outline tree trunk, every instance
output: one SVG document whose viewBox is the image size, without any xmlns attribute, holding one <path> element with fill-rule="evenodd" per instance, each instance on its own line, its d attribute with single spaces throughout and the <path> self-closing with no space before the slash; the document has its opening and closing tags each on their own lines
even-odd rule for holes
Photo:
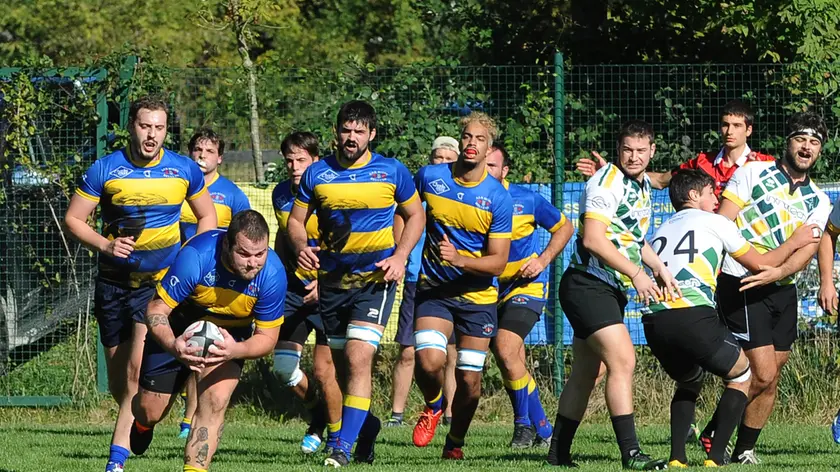
<svg viewBox="0 0 840 472">
<path fill-rule="evenodd" d="M 256 87 L 256 76 L 253 63 L 250 58 L 249 53 L 249 48 L 247 43 L 246 24 L 236 25 L 238 48 L 245 69 L 248 77 L 248 88 L 250 104 L 250 131 L 254 166 L 256 178 L 259 184 L 264 184 L 263 161 L 260 140 L 260 130 L 258 106 Z"/>
</svg>

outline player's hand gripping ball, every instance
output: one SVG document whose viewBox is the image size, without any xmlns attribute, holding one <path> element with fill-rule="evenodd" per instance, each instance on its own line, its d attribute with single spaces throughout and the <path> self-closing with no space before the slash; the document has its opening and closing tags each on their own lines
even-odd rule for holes
<svg viewBox="0 0 840 472">
<path fill-rule="evenodd" d="M 193 323 L 186 329 L 185 334 L 190 333 L 193 335 L 185 341 L 188 348 L 198 347 L 202 350 L 195 354 L 200 357 L 207 357 L 209 354 L 209 348 L 214 345 L 214 341 L 223 341 L 223 336 L 217 325 L 209 321 L 198 321 Z"/>
</svg>

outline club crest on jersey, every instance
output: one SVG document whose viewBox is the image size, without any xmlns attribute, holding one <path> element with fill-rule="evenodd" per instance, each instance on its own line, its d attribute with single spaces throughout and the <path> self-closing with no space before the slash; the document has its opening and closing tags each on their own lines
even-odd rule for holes
<svg viewBox="0 0 840 472">
<path fill-rule="evenodd" d="M 477 196 L 475 201 L 475 205 L 479 208 L 483 210 L 489 210 L 492 203 L 492 202 L 493 201 L 486 197 L 482 196 Z"/>
<path fill-rule="evenodd" d="M 321 180 L 327 183 L 328 183 L 334 180 L 338 177 L 337 173 L 333 171 L 328 169 L 317 176 L 317 179 Z"/>
<path fill-rule="evenodd" d="M 211 194 L 211 198 L 214 203 L 218 203 L 223 204 L 225 201 L 225 195 L 221 193 L 217 192 L 212 192 Z"/>
<path fill-rule="evenodd" d="M 203 278 L 204 285 L 211 287 L 215 286 L 218 276 L 218 275 L 215 269 L 206 274 Z"/>
<path fill-rule="evenodd" d="M 493 333 L 495 327 L 493 323 L 488 323 L 484 325 L 483 325 L 481 329 L 482 330 L 482 334 L 486 336 L 491 336 Z"/>
<path fill-rule="evenodd" d="M 168 167 L 163 169 L 162 170 L 163 176 L 166 177 L 171 178 L 178 177 L 180 176 L 180 172 L 179 170 L 175 168 Z"/>
<path fill-rule="evenodd" d="M 244 292 L 245 295 L 256 297 L 257 296 L 259 291 L 258 286 L 255 281 L 251 281 Z"/>
<path fill-rule="evenodd" d="M 430 188 L 436 195 L 440 195 L 444 193 L 449 191 L 450 189 L 446 183 L 443 179 L 437 179 L 429 183 Z"/>
<path fill-rule="evenodd" d="M 515 203 L 513 206 L 513 211 L 514 215 L 520 215 L 524 214 L 524 205 L 519 203 Z"/>
<path fill-rule="evenodd" d="M 371 181 L 375 181 L 379 182 L 387 180 L 388 175 L 386 172 L 382 171 L 372 171 L 369 173 L 369 177 Z"/>
<path fill-rule="evenodd" d="M 131 174 L 132 170 L 128 168 L 123 166 L 120 166 L 110 172 L 109 175 L 114 177 L 118 179 L 121 179 Z"/>
<path fill-rule="evenodd" d="M 526 297 L 522 296 L 516 296 L 512 298 L 511 299 L 511 303 L 517 305 L 525 305 L 528 303 L 528 299 Z"/>
</svg>

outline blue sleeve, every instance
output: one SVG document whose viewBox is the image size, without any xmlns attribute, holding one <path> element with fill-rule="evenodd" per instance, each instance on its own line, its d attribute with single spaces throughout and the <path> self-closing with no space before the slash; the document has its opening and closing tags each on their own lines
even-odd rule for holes
<svg viewBox="0 0 840 472">
<path fill-rule="evenodd" d="M 417 191 L 414 184 L 410 171 L 401 163 L 395 160 L 396 166 L 395 185 L 396 183 L 395 200 L 400 204 L 408 203 L 415 199 L 417 195 Z"/>
<path fill-rule="evenodd" d="M 164 276 L 158 284 L 156 290 L 158 295 L 170 308 L 174 308 L 189 297 L 194 291 L 200 279 L 202 270 L 202 260 L 201 255 L 198 250 L 188 243 L 178 253 L 174 261 Z"/>
<path fill-rule="evenodd" d="M 493 207 L 491 211 L 492 215 L 492 219 L 489 236 L 491 238 L 510 238 L 512 230 L 512 200 L 509 193 L 503 188 L 501 192 L 497 192 L 497 196 L 493 202 Z"/>
<path fill-rule="evenodd" d="M 96 201 L 98 202 L 104 190 L 105 178 L 104 180 L 102 169 L 102 160 L 98 160 L 92 164 L 82 176 L 76 191 L 77 194 L 89 200 Z"/>
<path fill-rule="evenodd" d="M 205 189 L 204 176 L 199 166 L 193 161 L 185 157 L 183 158 L 187 160 L 188 182 L 187 199 L 192 200 L 200 195 Z"/>
<path fill-rule="evenodd" d="M 296 196 L 295 203 L 301 206 L 308 206 L 312 198 L 315 184 L 314 183 L 313 168 L 316 166 L 312 165 L 305 170 L 298 187 L 298 191 Z"/>
<path fill-rule="evenodd" d="M 235 186 L 236 192 L 236 196 L 232 210 L 232 214 L 251 209 L 250 203 L 248 198 L 246 194 L 237 186 Z"/>
<path fill-rule="evenodd" d="M 419 169 L 414 178 L 414 183 L 416 190 L 419 194 L 419 195 L 422 200 L 423 192 L 423 182 L 425 178 L 425 174 L 426 172 L 427 166 L 424 166 Z"/>
<path fill-rule="evenodd" d="M 285 302 L 285 296 L 287 289 L 287 282 L 284 270 L 278 269 L 282 266 L 276 254 L 271 254 L 277 263 L 272 265 L 277 268 L 272 276 L 264 278 L 265 286 L 261 287 L 257 301 L 252 311 L 256 327 L 267 329 L 279 327 L 282 323 L 283 317 L 283 310 Z"/>
<path fill-rule="evenodd" d="M 552 233 L 557 231 L 565 222 L 565 216 L 557 208 L 552 205 L 541 195 L 534 192 L 534 216 L 535 220 L 538 225 Z"/>
</svg>

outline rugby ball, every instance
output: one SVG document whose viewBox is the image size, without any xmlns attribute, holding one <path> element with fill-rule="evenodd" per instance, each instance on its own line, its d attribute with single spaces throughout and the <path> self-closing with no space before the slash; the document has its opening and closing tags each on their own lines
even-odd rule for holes
<svg viewBox="0 0 840 472">
<path fill-rule="evenodd" d="M 198 347 L 202 350 L 196 354 L 200 357 L 207 357 L 209 353 L 209 347 L 213 345 L 216 340 L 221 341 L 224 339 L 222 334 L 217 325 L 209 321 L 197 321 L 188 326 L 184 333 L 192 333 L 192 337 L 186 340 L 186 346 L 190 348 Z"/>
</svg>

